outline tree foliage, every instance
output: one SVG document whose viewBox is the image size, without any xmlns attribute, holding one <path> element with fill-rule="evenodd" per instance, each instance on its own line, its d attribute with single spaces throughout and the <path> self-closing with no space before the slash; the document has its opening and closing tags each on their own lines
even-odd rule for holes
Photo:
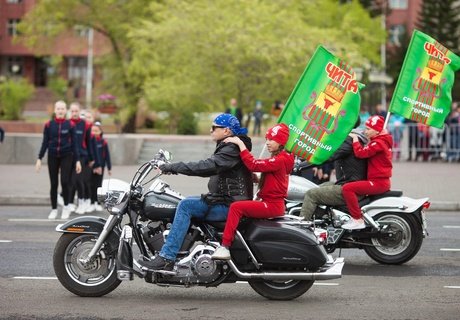
<svg viewBox="0 0 460 320">
<path fill-rule="evenodd" d="M 152 13 L 148 13 L 144 9 L 153 1 L 147 0 L 124 1 L 112 0 L 99 0 L 95 1 L 81 0 L 42 0 L 37 2 L 33 9 L 26 16 L 19 26 L 21 34 L 21 40 L 36 52 L 48 53 L 51 43 L 63 34 L 72 32 L 74 27 L 83 27 L 92 28 L 106 37 L 111 51 L 97 62 L 104 68 L 105 78 L 104 84 L 106 89 L 118 96 L 126 111 L 127 131 L 133 131 L 133 126 L 137 104 L 142 93 L 141 86 L 141 80 L 131 76 L 129 72 L 129 66 L 131 62 L 131 46 L 127 34 L 133 29 L 137 28 L 140 18 L 152 19 Z"/>
<path fill-rule="evenodd" d="M 100 61 L 105 69 L 105 83 L 107 90 L 116 95 L 131 120 L 139 100 L 144 96 L 153 110 L 166 110 L 172 115 L 171 119 L 176 122 L 186 111 L 223 110 L 231 97 L 237 98 L 240 105 L 248 111 L 258 99 L 269 105 L 275 100 L 286 100 L 316 47 L 321 44 L 354 66 L 366 65 L 379 62 L 379 45 L 385 40 L 385 33 L 381 30 L 379 20 L 372 18 L 357 0 L 348 1 L 342 4 L 336 0 L 287 0 L 283 1 L 263 0 L 132 0 L 128 1 L 112 0 L 40 0 L 34 9 L 21 24 L 21 31 L 28 44 L 36 49 L 39 44 L 46 44 L 42 37 L 55 38 L 77 25 L 90 27 L 105 35 L 111 47 L 111 52 Z"/>
<path fill-rule="evenodd" d="M 435 1 L 437 0 L 423 0 L 417 26 L 421 31 L 431 36 L 452 51 L 458 55 L 460 55 L 460 2 L 455 0 Z M 456 72 L 456 81 L 453 88 L 452 94 L 454 100 L 460 100 L 460 72 Z"/>
<path fill-rule="evenodd" d="M 310 1 L 291 0 L 282 2 L 264 0 L 254 1 L 234 0 L 220 1 L 202 0 L 190 1 L 170 0 L 164 7 L 152 6 L 148 9 L 158 15 L 159 22 L 144 21 L 144 27 L 131 32 L 134 66 L 145 80 L 144 88 L 149 101 L 157 108 L 164 109 L 179 115 L 183 108 L 223 110 L 231 97 L 237 98 L 241 107 L 249 111 L 258 99 L 266 105 L 276 100 L 286 100 L 310 57 L 320 43 L 355 66 L 377 62 L 379 58 L 378 49 L 386 36 L 381 29 L 379 20 L 372 19 L 367 11 L 362 8 L 357 0 L 341 5 L 336 0 Z"/>
</svg>

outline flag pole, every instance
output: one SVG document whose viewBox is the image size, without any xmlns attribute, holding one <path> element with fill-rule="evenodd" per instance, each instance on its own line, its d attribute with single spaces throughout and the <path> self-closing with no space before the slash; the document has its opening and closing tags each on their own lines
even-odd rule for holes
<svg viewBox="0 0 460 320">
<path fill-rule="evenodd" d="M 384 124 L 383 129 L 386 129 L 387 126 L 390 118 L 391 116 L 391 112 L 387 112 Z"/>
</svg>

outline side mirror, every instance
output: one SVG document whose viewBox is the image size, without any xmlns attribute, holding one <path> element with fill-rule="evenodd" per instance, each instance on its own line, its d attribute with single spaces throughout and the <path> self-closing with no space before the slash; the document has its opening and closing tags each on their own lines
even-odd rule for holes
<svg viewBox="0 0 460 320">
<path fill-rule="evenodd" d="M 158 153 L 163 157 L 166 162 L 170 162 L 173 158 L 171 153 L 169 151 L 160 149 Z"/>
</svg>

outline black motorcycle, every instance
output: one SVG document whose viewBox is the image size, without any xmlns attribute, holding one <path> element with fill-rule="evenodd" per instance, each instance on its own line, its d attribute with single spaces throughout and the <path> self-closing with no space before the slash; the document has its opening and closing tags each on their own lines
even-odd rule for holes
<svg viewBox="0 0 460 320">
<path fill-rule="evenodd" d="M 157 169 L 160 164 L 170 161 L 170 152 L 160 150 L 153 160 L 139 167 L 130 185 L 117 179 L 105 180 L 97 195 L 104 200 L 105 206 L 110 214 L 107 219 L 91 216 L 79 217 L 58 226 L 55 231 L 63 233 L 56 245 L 53 259 L 55 272 L 63 286 L 76 295 L 88 297 L 102 296 L 112 291 L 124 280 L 133 280 L 136 275 L 147 282 L 163 286 L 179 285 L 185 287 L 196 286 L 215 287 L 223 283 L 233 283 L 246 280 L 255 291 L 268 299 L 287 300 L 296 298 L 308 291 L 315 281 L 340 278 L 344 263 L 342 258 L 334 259 L 328 255 L 309 224 L 301 221 L 295 217 L 283 217 L 275 219 L 246 219 L 240 223 L 234 242 L 230 250 L 232 259 L 228 261 L 212 260 L 211 256 L 220 242 L 225 222 L 214 222 L 193 220 L 177 257 L 173 271 L 144 271 L 134 257 L 133 250 L 138 250 L 139 258 L 149 260 L 162 248 L 172 223 L 177 205 L 183 196 L 171 189 L 169 185 L 160 179 L 161 171 Z M 144 182 L 152 171 L 155 172 L 150 180 Z M 148 190 L 143 187 L 152 182 Z M 137 247 L 133 246 L 133 238 Z"/>
</svg>

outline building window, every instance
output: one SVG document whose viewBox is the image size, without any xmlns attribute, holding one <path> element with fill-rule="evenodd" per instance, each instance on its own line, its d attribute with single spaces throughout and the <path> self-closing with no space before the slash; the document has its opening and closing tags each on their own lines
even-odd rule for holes
<svg viewBox="0 0 460 320">
<path fill-rule="evenodd" d="M 22 2 L 22 0 L 8 0 L 5 2 L 13 4 L 17 4 Z"/>
<path fill-rule="evenodd" d="M 398 25 L 394 25 L 389 28 L 389 42 L 395 46 L 400 47 L 402 43 L 404 35 L 405 35 L 406 29 L 405 25 L 399 24 Z"/>
<path fill-rule="evenodd" d="M 7 60 L 7 68 L 8 72 L 10 75 L 19 76 L 23 75 L 23 69 L 24 61 L 22 57 L 8 57 Z"/>
<path fill-rule="evenodd" d="M 7 23 L 7 31 L 9 36 L 14 36 L 18 34 L 17 27 L 20 21 L 20 19 L 9 19 Z"/>
<path fill-rule="evenodd" d="M 408 9 L 408 1 L 406 0 L 390 0 L 389 3 L 390 10 L 391 9 Z"/>
<path fill-rule="evenodd" d="M 67 76 L 69 81 L 74 84 L 81 84 L 85 83 L 86 79 L 87 65 L 87 59 L 82 57 L 69 57 L 68 60 L 68 74 Z"/>
</svg>

